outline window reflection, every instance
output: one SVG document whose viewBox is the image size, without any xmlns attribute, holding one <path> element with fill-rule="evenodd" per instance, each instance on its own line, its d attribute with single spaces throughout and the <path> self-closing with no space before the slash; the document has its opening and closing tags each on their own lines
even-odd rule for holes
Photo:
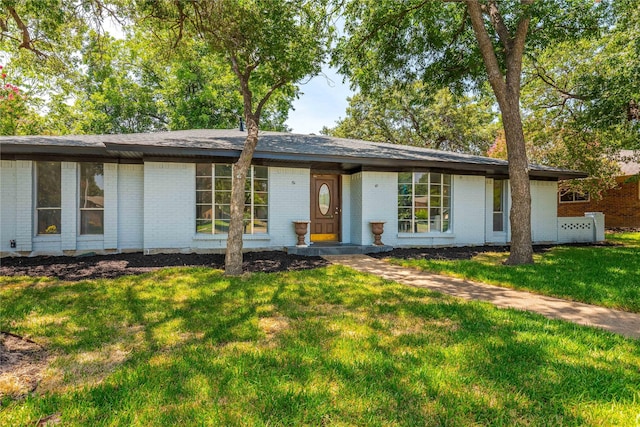
<svg viewBox="0 0 640 427">
<path fill-rule="evenodd" d="M 232 165 L 220 164 L 203 164 L 196 164 L 196 232 L 206 234 L 226 234 L 229 230 L 232 181 Z M 245 189 L 245 206 L 243 226 L 245 234 L 252 234 L 267 233 L 268 215 L 268 168 L 263 166 L 252 166 L 248 174 Z"/>
<path fill-rule="evenodd" d="M 104 165 L 101 163 L 80 163 L 80 187 L 79 191 L 80 203 L 80 234 L 104 234 Z"/>
<path fill-rule="evenodd" d="M 450 230 L 451 179 L 450 175 L 435 173 L 398 173 L 398 231 L 405 233 L 416 233 L 445 232 Z"/>
</svg>

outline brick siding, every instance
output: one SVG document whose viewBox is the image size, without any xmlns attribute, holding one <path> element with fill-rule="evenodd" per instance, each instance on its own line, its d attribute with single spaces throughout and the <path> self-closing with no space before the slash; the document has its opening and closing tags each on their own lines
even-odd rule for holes
<svg viewBox="0 0 640 427">
<path fill-rule="evenodd" d="M 563 203 L 558 203 L 558 217 L 583 216 L 585 212 L 603 212 L 605 215 L 605 228 L 630 227 L 640 227 L 640 191 L 638 182 L 625 182 L 629 177 L 620 177 L 616 180 L 618 185 L 614 188 L 604 193 L 604 197 L 598 201 Z"/>
</svg>

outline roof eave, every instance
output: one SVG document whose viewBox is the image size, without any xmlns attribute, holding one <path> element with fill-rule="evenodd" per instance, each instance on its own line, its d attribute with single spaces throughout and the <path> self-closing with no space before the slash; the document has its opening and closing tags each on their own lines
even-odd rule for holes
<svg viewBox="0 0 640 427">
<path fill-rule="evenodd" d="M 2 144 L 2 158 L 26 158 L 32 155 L 40 155 L 82 157 L 89 156 L 108 159 L 120 158 L 129 159 L 136 158 L 143 159 L 149 157 L 160 158 L 167 157 L 205 159 L 218 159 L 223 158 L 238 159 L 242 150 L 224 149 L 214 149 L 199 147 L 163 147 L 129 143 L 121 144 L 108 142 L 100 145 L 81 146 L 61 145 Z M 270 162 L 284 162 L 292 164 L 339 164 L 346 163 L 364 168 L 371 167 L 379 170 L 406 169 L 436 169 L 445 171 L 478 174 L 508 176 L 508 163 L 489 163 L 459 162 L 450 160 L 402 159 L 393 159 L 358 156 L 348 157 L 337 155 L 327 155 L 255 151 L 254 158 L 266 164 Z M 545 169 L 536 170 L 534 166 L 530 171 L 530 177 L 536 178 L 561 180 L 585 178 L 589 175 L 580 171 Z"/>
</svg>

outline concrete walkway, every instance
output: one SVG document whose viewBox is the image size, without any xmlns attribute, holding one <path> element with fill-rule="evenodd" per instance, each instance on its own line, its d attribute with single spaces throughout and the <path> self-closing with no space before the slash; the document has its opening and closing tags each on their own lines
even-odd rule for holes
<svg viewBox="0 0 640 427">
<path fill-rule="evenodd" d="M 425 272 L 419 270 L 396 266 L 382 260 L 375 259 L 365 255 L 328 255 L 323 257 L 333 263 L 350 267 L 359 271 L 376 275 L 389 280 L 408 285 L 428 289 L 469 300 L 476 300 L 489 302 L 500 308 L 511 308 L 539 313 L 549 318 L 573 322 L 577 324 L 595 327 L 633 338 L 640 338 L 640 314 L 636 314 L 612 309 L 519 291 Z"/>
</svg>

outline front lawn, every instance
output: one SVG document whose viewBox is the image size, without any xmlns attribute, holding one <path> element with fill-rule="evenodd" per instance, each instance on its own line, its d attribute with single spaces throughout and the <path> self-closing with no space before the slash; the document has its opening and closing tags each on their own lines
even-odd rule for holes
<svg viewBox="0 0 640 427">
<path fill-rule="evenodd" d="M 236 279 L 225 278 L 220 271 L 203 268 L 177 268 L 111 280 L 61 282 L 53 279 L 0 277 L 0 329 L 31 338 L 47 348 L 50 362 L 36 391 L 21 398 L 10 397 L 11 384 L 0 382 L 0 425 L 33 425 L 47 417 L 63 425 L 403 425 L 635 425 L 640 409 L 640 342 L 596 330 L 517 311 L 497 309 L 485 303 L 469 303 L 421 289 L 410 288 L 337 266 L 275 275 L 260 273 Z"/>
<path fill-rule="evenodd" d="M 541 294 L 640 313 L 640 233 L 620 233 L 607 236 L 607 240 L 624 246 L 558 246 L 544 253 L 534 255 L 535 265 L 507 266 L 503 265 L 508 253 L 482 253 L 470 260 L 414 260 L 392 259 L 393 263 L 409 267 L 414 267 L 424 270 L 521 290 L 530 291 Z"/>
</svg>

